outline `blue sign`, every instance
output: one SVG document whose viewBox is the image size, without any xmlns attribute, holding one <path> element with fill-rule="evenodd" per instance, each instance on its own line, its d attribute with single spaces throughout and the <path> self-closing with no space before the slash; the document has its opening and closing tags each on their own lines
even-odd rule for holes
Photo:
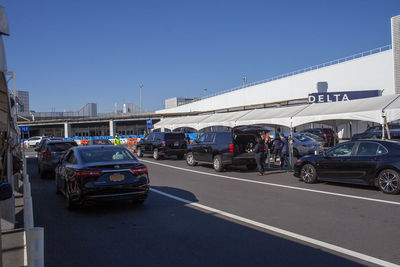
<svg viewBox="0 0 400 267">
<path fill-rule="evenodd" d="M 25 133 L 28 132 L 29 132 L 30 128 L 29 126 L 20 126 L 21 132 Z"/>
<path fill-rule="evenodd" d="M 366 98 L 380 96 L 382 91 L 378 90 L 366 90 L 364 91 L 358 91 L 336 92 L 313 93 L 308 95 L 308 102 L 311 103 L 315 103 L 336 102 L 346 101 L 350 100 Z"/>
<path fill-rule="evenodd" d="M 147 129 L 149 129 L 149 130 L 154 128 L 153 123 L 152 125 L 152 120 L 151 119 L 147 119 L 146 122 Z"/>
</svg>

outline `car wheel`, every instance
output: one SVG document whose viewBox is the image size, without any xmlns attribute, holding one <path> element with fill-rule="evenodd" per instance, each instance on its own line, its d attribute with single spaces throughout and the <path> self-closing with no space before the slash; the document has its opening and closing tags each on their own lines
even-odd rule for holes
<svg viewBox="0 0 400 267">
<path fill-rule="evenodd" d="M 137 150 L 137 156 L 141 158 L 142 156 L 143 158 L 143 154 L 140 147 L 138 147 Z"/>
<path fill-rule="evenodd" d="M 302 166 L 300 175 L 301 175 L 302 180 L 306 183 L 313 183 L 317 182 L 317 175 L 315 167 L 311 164 L 304 164 L 306 165 Z"/>
<path fill-rule="evenodd" d="M 220 155 L 216 155 L 213 160 L 213 166 L 215 170 L 215 171 L 219 172 L 223 171 L 223 168 L 222 159 Z"/>
<path fill-rule="evenodd" d="M 197 165 L 197 163 L 194 159 L 193 153 L 192 152 L 188 152 L 186 156 L 186 162 L 189 166 L 193 166 Z"/>
<path fill-rule="evenodd" d="M 70 210 L 74 210 L 76 208 L 76 204 L 71 201 L 70 195 L 68 187 L 68 184 L 66 184 L 65 187 L 65 204 L 67 209 Z"/>
<path fill-rule="evenodd" d="M 159 157 L 159 152 L 157 148 L 156 147 L 153 151 L 153 157 L 155 160 L 159 160 L 160 156 Z"/>
<path fill-rule="evenodd" d="M 398 194 L 400 191 L 400 176 L 398 172 L 394 170 L 390 169 L 385 169 L 379 173 L 378 180 L 378 185 L 380 190 L 385 193 L 390 194 Z"/>
<path fill-rule="evenodd" d="M 247 164 L 246 166 L 248 170 L 253 170 L 257 168 L 257 165 L 255 164 Z"/>
</svg>

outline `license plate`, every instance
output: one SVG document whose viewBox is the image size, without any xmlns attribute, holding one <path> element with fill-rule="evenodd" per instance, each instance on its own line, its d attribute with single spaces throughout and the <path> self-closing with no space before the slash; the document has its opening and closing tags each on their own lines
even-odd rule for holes
<svg viewBox="0 0 400 267">
<path fill-rule="evenodd" d="M 124 175 L 120 174 L 113 174 L 115 175 L 111 175 L 109 179 L 111 179 L 109 180 L 115 182 L 119 181 L 123 181 L 125 179 Z"/>
<path fill-rule="evenodd" d="M 175 141 L 174 144 L 174 146 L 179 146 L 179 142 L 177 141 Z"/>
</svg>

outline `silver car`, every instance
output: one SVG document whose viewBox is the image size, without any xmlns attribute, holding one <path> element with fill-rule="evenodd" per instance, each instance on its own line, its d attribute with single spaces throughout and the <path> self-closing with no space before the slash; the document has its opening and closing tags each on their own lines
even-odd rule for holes
<svg viewBox="0 0 400 267">
<path fill-rule="evenodd" d="M 293 137 L 293 155 L 298 158 L 309 154 L 314 154 L 315 151 L 322 151 L 323 149 L 323 143 L 320 142 L 316 140 L 305 134 L 300 133 L 298 134 L 294 134 Z"/>
</svg>

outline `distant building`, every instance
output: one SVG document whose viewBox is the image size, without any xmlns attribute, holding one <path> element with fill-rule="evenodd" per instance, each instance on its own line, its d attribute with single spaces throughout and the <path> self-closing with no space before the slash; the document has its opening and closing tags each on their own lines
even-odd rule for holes
<svg viewBox="0 0 400 267">
<path fill-rule="evenodd" d="M 17 114 L 24 116 L 25 115 L 29 115 L 29 92 L 27 91 L 22 91 L 18 90 L 16 91 L 17 103 Z"/>
<path fill-rule="evenodd" d="M 133 104 L 129 103 L 130 104 L 123 104 L 123 108 L 122 113 L 125 114 L 139 114 L 140 112 L 140 108 L 137 106 Z"/>
<path fill-rule="evenodd" d="M 194 102 L 195 101 L 200 100 L 197 98 L 191 98 L 173 97 L 175 98 L 166 99 L 165 102 L 165 109 L 177 107 L 183 105 Z"/>
</svg>

